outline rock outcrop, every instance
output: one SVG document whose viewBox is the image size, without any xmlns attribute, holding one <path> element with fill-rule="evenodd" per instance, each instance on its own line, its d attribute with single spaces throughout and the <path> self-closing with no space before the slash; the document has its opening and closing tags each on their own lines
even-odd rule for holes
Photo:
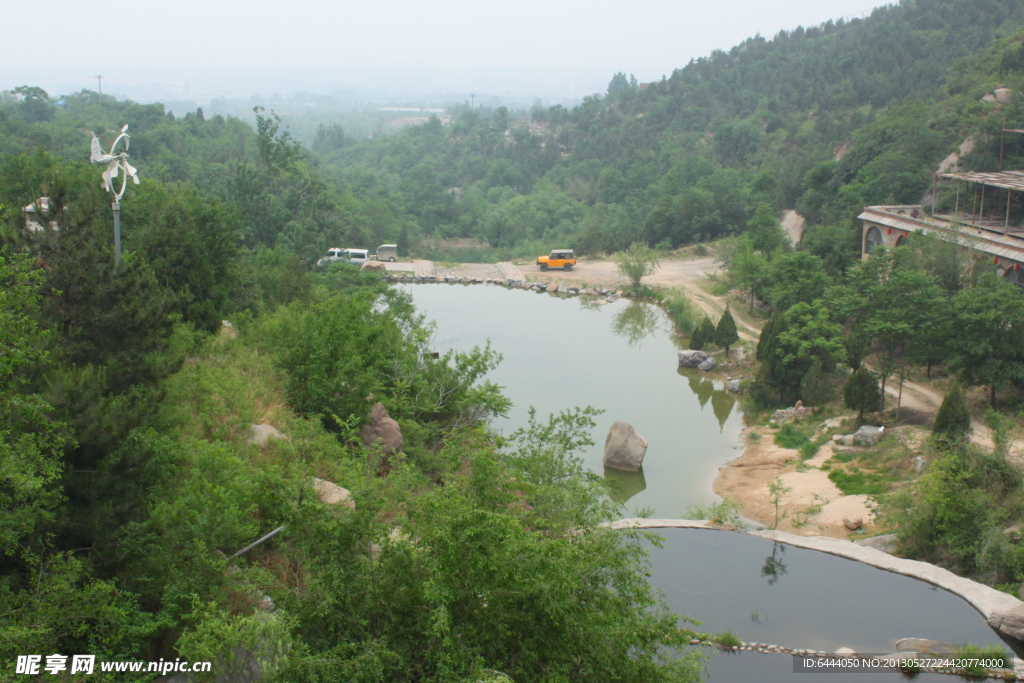
<svg viewBox="0 0 1024 683">
<path fill-rule="evenodd" d="M 709 356 L 702 362 L 697 366 L 700 371 L 707 372 L 714 370 L 717 366 L 717 362 L 714 358 Z"/>
<path fill-rule="evenodd" d="M 314 477 L 312 480 L 313 487 L 317 494 L 319 501 L 328 505 L 340 505 L 351 509 L 355 509 L 355 504 L 350 491 L 332 482 Z"/>
<path fill-rule="evenodd" d="M 288 439 L 288 437 L 271 425 L 263 424 L 254 424 L 249 426 L 246 443 L 262 446 L 272 439 Z"/>
<path fill-rule="evenodd" d="M 403 445 L 403 438 L 399 425 L 388 413 L 384 406 L 378 402 L 370 410 L 367 418 L 368 422 L 361 427 L 360 434 L 363 444 L 372 451 L 376 451 L 381 455 L 380 472 L 386 475 L 389 470 L 389 456 L 401 450 Z"/>
<path fill-rule="evenodd" d="M 853 435 L 853 440 L 855 445 L 860 446 L 873 446 L 878 444 L 884 436 L 884 427 L 878 427 L 867 425 L 862 425 Z"/>
<path fill-rule="evenodd" d="M 679 365 L 686 367 L 697 367 L 706 360 L 708 359 L 708 354 L 702 351 L 696 350 L 680 350 L 678 353 L 678 359 Z"/>
<path fill-rule="evenodd" d="M 648 444 L 644 438 L 638 434 L 628 422 L 614 422 L 606 438 L 603 460 L 604 466 L 622 470 L 635 472 L 641 469 Z"/>
</svg>

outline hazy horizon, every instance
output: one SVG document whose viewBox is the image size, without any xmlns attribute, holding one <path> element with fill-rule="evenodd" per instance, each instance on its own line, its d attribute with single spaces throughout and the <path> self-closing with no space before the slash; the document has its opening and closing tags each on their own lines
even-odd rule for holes
<svg viewBox="0 0 1024 683">
<path fill-rule="evenodd" d="M 656 81 L 715 49 L 727 49 L 758 33 L 769 38 L 783 30 L 867 14 L 875 4 L 863 0 L 781 1 L 771 6 L 751 0 L 724 0 L 714 6 L 656 0 L 625 6 L 606 0 L 566 0 L 556 6 L 532 1 L 511 6 L 486 3 L 471 6 L 451 0 L 425 4 L 402 1 L 371 6 L 344 2 L 329 6 L 310 0 L 294 0 L 284 9 L 265 0 L 255 0 L 244 7 L 221 0 L 180 0 L 172 5 L 146 6 L 115 0 L 98 13 L 91 5 L 65 0 L 43 0 L 4 9 L 9 25 L 30 27 L 46 16 L 45 37 L 30 30 L 15 31 L 0 46 L 0 90 L 36 84 L 56 96 L 98 88 L 96 74 L 103 75 L 102 92 L 140 102 L 208 103 L 218 99 L 271 98 L 295 99 L 296 94 L 323 96 L 350 103 L 449 103 L 465 101 L 473 94 L 512 106 L 569 103 L 593 93 L 602 93 L 616 71 L 635 75 L 640 82 Z M 61 37 L 40 50 L 40 43 L 53 34 Z"/>
</svg>

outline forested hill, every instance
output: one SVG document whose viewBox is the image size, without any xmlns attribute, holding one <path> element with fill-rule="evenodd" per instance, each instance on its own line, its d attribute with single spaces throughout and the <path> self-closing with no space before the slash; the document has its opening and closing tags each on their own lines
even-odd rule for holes
<svg viewBox="0 0 1024 683">
<path fill-rule="evenodd" d="M 1024 127 L 1019 103 L 999 107 L 978 101 L 996 86 L 1021 89 L 1024 61 L 1018 29 L 1024 21 L 1023 0 L 913 0 L 875 10 L 869 17 L 782 32 L 770 39 L 759 37 L 689 63 L 661 81 L 643 87 L 620 72 L 612 78 L 606 94 L 591 96 L 571 111 L 560 106 L 526 112 L 454 107 L 451 126 L 434 120 L 384 138 L 356 143 L 338 125 L 322 127 L 309 151 L 298 146 L 272 112 L 259 112 L 257 131 L 237 119 L 204 116 L 201 110 L 176 119 L 159 105 L 139 105 L 87 92 L 56 98 L 31 86 L 0 95 L 0 157 L 5 165 L 0 202 L 15 205 L 33 200 L 56 159 L 81 160 L 87 156 L 88 131 L 113 130 L 127 122 L 133 135 L 131 152 L 146 178 L 195 185 L 204 201 L 222 202 L 238 213 L 242 245 L 277 247 L 296 253 L 308 267 L 331 245 L 365 246 L 392 241 L 428 257 L 470 260 L 508 258 L 568 245 L 586 253 L 616 251 L 639 239 L 664 249 L 743 232 L 760 209 L 762 217 L 795 208 L 814 225 L 848 228 L 863 204 L 920 201 L 940 160 L 971 134 L 996 132 L 1002 122 Z M 993 167 L 997 151 L 993 137 L 981 135 L 975 153 L 961 164 L 973 168 Z M 125 202 L 126 240 L 132 240 L 133 207 Z M 51 157 L 20 157 L 41 148 Z"/>
</svg>

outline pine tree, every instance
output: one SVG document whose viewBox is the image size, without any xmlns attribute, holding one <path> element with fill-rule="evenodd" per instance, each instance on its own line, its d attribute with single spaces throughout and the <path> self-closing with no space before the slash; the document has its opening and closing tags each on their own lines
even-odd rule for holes
<svg viewBox="0 0 1024 683">
<path fill-rule="evenodd" d="M 817 408 L 831 401 L 834 397 L 834 389 L 830 374 L 825 371 L 820 360 L 815 360 L 801 382 L 800 387 L 800 396 L 806 406 Z"/>
<path fill-rule="evenodd" d="M 946 438 L 952 441 L 958 442 L 964 440 L 971 429 L 971 417 L 961 385 L 957 382 L 953 384 L 951 389 L 944 399 L 936 416 L 933 428 L 933 435 Z"/>
<path fill-rule="evenodd" d="M 705 316 L 701 323 L 695 330 L 691 336 L 690 343 L 691 349 L 697 350 L 701 350 L 715 341 L 715 327 L 709 317 Z"/>
<path fill-rule="evenodd" d="M 730 346 L 739 340 L 738 330 L 734 319 L 728 306 L 727 306 L 716 328 L 714 338 L 714 343 L 720 347 L 724 348 L 726 353 L 726 357 L 728 357 Z"/>
<path fill-rule="evenodd" d="M 876 376 L 863 366 L 851 374 L 844 386 L 844 402 L 848 408 L 858 410 L 858 420 L 862 422 L 865 410 L 876 409 L 879 404 L 879 386 Z"/>
</svg>

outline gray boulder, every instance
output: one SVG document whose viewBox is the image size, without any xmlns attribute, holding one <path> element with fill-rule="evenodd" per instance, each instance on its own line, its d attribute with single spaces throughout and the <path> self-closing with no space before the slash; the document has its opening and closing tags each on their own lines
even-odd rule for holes
<svg viewBox="0 0 1024 683">
<path fill-rule="evenodd" d="M 717 362 L 714 358 L 709 356 L 697 366 L 699 370 L 706 372 L 713 370 L 717 367 Z"/>
<path fill-rule="evenodd" d="M 709 357 L 705 352 L 697 350 L 680 350 L 678 353 L 678 359 L 679 365 L 687 367 L 697 367 Z"/>
<path fill-rule="evenodd" d="M 742 383 L 740 379 L 734 378 L 729 378 L 726 384 L 727 390 L 734 393 L 742 393 Z"/>
<path fill-rule="evenodd" d="M 844 446 L 854 446 L 854 435 L 852 434 L 842 435 L 838 441 L 839 445 Z"/>
<path fill-rule="evenodd" d="M 849 517 L 844 517 L 842 521 L 844 525 L 848 530 L 853 531 L 860 529 L 863 525 L 863 519 L 859 516 L 853 516 Z"/>
<path fill-rule="evenodd" d="M 603 463 L 606 467 L 635 472 L 641 469 L 643 461 L 648 445 L 645 439 L 637 433 L 628 422 L 615 422 L 611 427 L 607 436 L 604 450 Z"/>
<path fill-rule="evenodd" d="M 386 267 L 384 262 L 380 261 L 366 261 L 360 266 L 360 270 L 369 271 L 382 272 L 382 273 L 386 271 Z"/>
<path fill-rule="evenodd" d="M 884 427 L 879 427 L 863 425 L 853 435 L 853 440 L 855 445 L 860 446 L 873 446 L 878 444 L 884 436 Z"/>
<path fill-rule="evenodd" d="M 288 439 L 288 437 L 271 425 L 263 424 L 254 424 L 249 426 L 248 430 L 247 443 L 262 446 L 272 439 Z"/>
</svg>

